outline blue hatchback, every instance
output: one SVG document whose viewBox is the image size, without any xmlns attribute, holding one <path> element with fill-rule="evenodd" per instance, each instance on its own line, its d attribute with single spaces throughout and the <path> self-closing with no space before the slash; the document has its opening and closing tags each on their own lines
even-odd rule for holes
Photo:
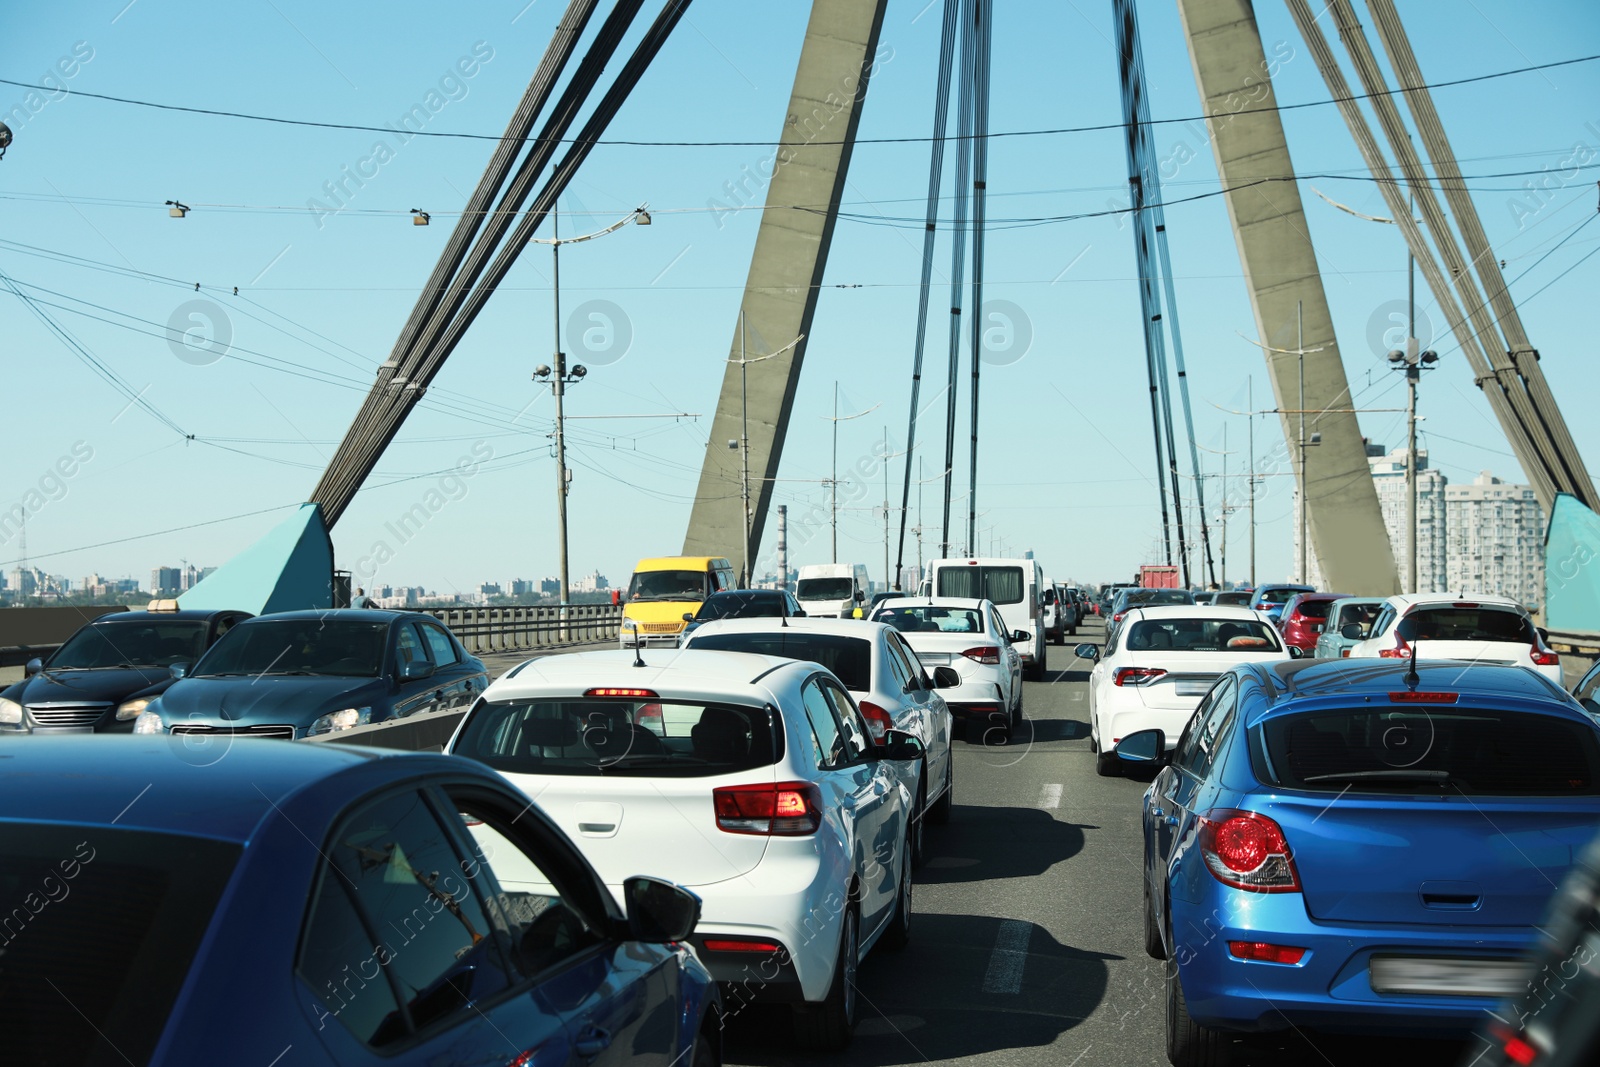
<svg viewBox="0 0 1600 1067">
<path fill-rule="evenodd" d="M 1407 662 L 1342 660 L 1240 665 L 1217 681 L 1144 797 L 1145 941 L 1151 956 L 1167 960 L 1167 1056 L 1178 1067 L 1219 1063 L 1237 1034 L 1295 1027 L 1371 1034 L 1466 1035 L 1499 1000 L 1526 987 L 1528 957 L 1547 901 L 1600 823 L 1600 730 L 1578 704 L 1552 683 L 1522 667 L 1442 661 L 1418 664 L 1412 677 Z M 1117 754 L 1134 762 L 1165 763 L 1160 731 L 1124 737 Z"/>
<path fill-rule="evenodd" d="M 690 1067 L 714 1066 L 720 1059 L 717 987 L 685 943 L 699 917 L 699 898 L 664 881 L 634 877 L 623 884 L 626 913 L 562 831 L 493 771 L 467 760 L 333 745 L 240 742 L 220 766 L 197 765 L 177 738 L 46 737 L 9 751 L 0 788 L 0 963 L 0 1026 L 7 1063 L 212 1064 L 249 1058 L 312 1067 L 489 1063 L 550 1067 L 620 1067 L 638 1057 Z"/>
</svg>

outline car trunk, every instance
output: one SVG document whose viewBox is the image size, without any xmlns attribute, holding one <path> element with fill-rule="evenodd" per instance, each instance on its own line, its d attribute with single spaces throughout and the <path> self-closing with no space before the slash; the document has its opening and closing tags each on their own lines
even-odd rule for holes
<svg viewBox="0 0 1600 1067">
<path fill-rule="evenodd" d="M 1312 797 L 1280 796 L 1261 811 L 1280 824 L 1300 877 L 1307 911 L 1312 918 L 1332 922 L 1443 924 L 1466 926 L 1520 926 L 1536 924 L 1570 864 L 1593 837 L 1600 806 L 1593 797 L 1580 801 L 1482 796 L 1353 795 L 1347 792 Z"/>
<path fill-rule="evenodd" d="M 1129 665 L 1140 668 L 1156 668 L 1168 672 L 1153 681 L 1135 686 L 1125 686 L 1137 692 L 1146 707 L 1162 710 L 1192 710 L 1221 675 L 1242 661 L 1261 657 L 1227 653 L 1189 652 L 1163 655 L 1141 654 L 1130 658 Z"/>
<path fill-rule="evenodd" d="M 926 668 L 956 663 L 965 651 L 976 647 L 993 646 L 997 647 L 1002 639 L 995 635 L 980 633 L 942 633 L 913 631 L 902 635 Z"/>
</svg>

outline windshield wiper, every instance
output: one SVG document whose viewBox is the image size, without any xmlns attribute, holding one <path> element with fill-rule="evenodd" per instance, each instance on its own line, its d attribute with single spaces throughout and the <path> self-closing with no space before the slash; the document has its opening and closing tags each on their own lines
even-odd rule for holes
<svg viewBox="0 0 1600 1067">
<path fill-rule="evenodd" d="M 1453 783 L 1459 781 L 1450 772 L 1442 770 L 1410 769 L 1389 769 L 1385 770 L 1347 771 L 1304 777 L 1303 782 L 1364 780 L 1437 782 L 1443 784 Z"/>
</svg>

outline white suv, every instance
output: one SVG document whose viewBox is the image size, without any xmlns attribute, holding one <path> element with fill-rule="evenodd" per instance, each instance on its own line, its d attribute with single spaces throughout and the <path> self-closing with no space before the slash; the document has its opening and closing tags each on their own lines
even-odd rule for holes
<svg viewBox="0 0 1600 1067">
<path fill-rule="evenodd" d="M 911 929 L 912 879 L 908 838 L 923 747 L 913 736 L 894 730 L 877 746 L 859 710 L 838 679 L 816 663 L 745 654 L 690 649 L 584 653 L 526 661 L 492 684 L 468 713 L 445 750 L 492 766 L 525 792 L 576 844 L 620 901 L 624 880 L 644 872 L 686 886 L 703 899 L 703 917 L 690 943 L 724 990 L 729 1012 L 754 999 L 793 1004 L 797 1040 L 811 1049 L 838 1050 L 847 1043 L 856 1017 L 856 964 L 874 944 L 904 945 Z"/>
<path fill-rule="evenodd" d="M 1448 659 L 1524 666 L 1543 675 L 1559 686 L 1564 683 L 1559 655 L 1547 647 L 1525 608 L 1508 597 L 1484 594 L 1431 593 L 1390 596 L 1371 626 L 1370 637 L 1355 644 L 1348 653 L 1349 658 L 1411 658 L 1414 651 L 1419 660 Z M 1350 637 L 1360 637 L 1358 627 L 1345 627 Z"/>
</svg>

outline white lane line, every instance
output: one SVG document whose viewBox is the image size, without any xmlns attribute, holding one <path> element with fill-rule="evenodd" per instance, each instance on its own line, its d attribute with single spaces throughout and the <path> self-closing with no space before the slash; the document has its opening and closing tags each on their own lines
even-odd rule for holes
<svg viewBox="0 0 1600 1067">
<path fill-rule="evenodd" d="M 1017 920 L 1003 920 L 1000 925 L 981 991 L 987 993 L 1016 994 L 1020 992 L 1029 943 L 1033 927 L 1031 923 Z"/>
<path fill-rule="evenodd" d="M 1060 807 L 1063 788 L 1062 784 L 1044 784 L 1041 789 L 1038 806 L 1043 809 L 1055 809 Z"/>
</svg>

